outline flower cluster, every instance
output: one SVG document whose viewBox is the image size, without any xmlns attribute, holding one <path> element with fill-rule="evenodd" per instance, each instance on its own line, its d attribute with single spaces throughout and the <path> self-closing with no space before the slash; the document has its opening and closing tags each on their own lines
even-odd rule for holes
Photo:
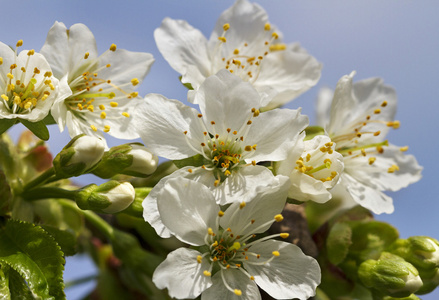
<svg viewBox="0 0 439 300">
<path fill-rule="evenodd" d="M 417 292 L 429 292 L 438 285 L 438 243 L 434 239 L 418 238 L 398 241 L 393 229 L 369 220 L 369 211 L 377 214 L 394 212 L 393 199 L 384 192 L 396 191 L 420 180 L 422 169 L 413 156 L 405 153 L 409 147 L 396 147 L 385 138 L 389 130 L 399 128 L 400 123 L 394 119 L 397 103 L 396 92 L 377 77 L 352 83 L 355 72 L 341 77 L 334 91 L 325 88 L 318 96 L 318 126 L 309 126 L 309 118 L 300 110 L 280 107 L 313 87 L 320 78 L 321 64 L 297 44 L 284 44 L 280 31 L 270 22 L 263 8 L 246 0 L 239 0 L 221 14 L 209 39 L 185 21 L 165 18 L 154 34 L 158 49 L 171 66 L 181 74 L 181 82 L 189 89 L 187 99 L 190 105 L 158 94 L 148 94 L 142 99 L 135 89 L 145 78 L 154 60 L 151 54 L 118 49 L 114 43 L 100 56 L 93 35 L 84 24 L 75 24 L 68 29 L 63 23 L 55 22 L 39 54 L 32 50 L 17 51 L 24 42 L 18 41 L 14 49 L 0 42 L 0 134 L 19 121 L 41 139 L 49 139 L 46 124 L 57 124 L 61 132 L 66 126 L 72 139 L 44 170 L 33 170 L 26 175 L 22 164 L 10 169 L 6 158 L 0 158 L 0 191 L 4 190 L 8 203 L 0 203 L 0 219 L 21 216 L 16 213 L 26 201 L 62 199 L 58 205 L 80 213 L 112 242 L 117 267 L 123 265 L 125 276 L 137 284 L 136 289 L 143 291 L 147 275 L 159 290 L 166 288 L 169 296 L 181 299 L 261 299 L 260 289 L 275 299 L 307 299 L 316 295 L 318 285 L 337 268 L 359 289 L 371 289 L 370 298 L 405 297 Z M 335 218 L 315 233 L 314 238 L 328 241 L 312 244 L 317 249 L 313 256 L 299 246 L 303 235 L 293 235 L 294 219 L 282 213 L 295 204 L 301 207 L 314 202 L 328 209 Z M 117 221 L 139 231 L 142 236 L 153 237 L 149 224 L 159 236 L 145 242 L 152 251 L 160 247 L 161 239 L 173 237 L 182 242 L 164 255 L 158 249 L 158 257 L 146 252 L 132 236 L 121 234 L 92 211 L 109 214 L 121 213 Z M 99 185 L 91 184 L 78 189 L 67 179 L 89 173 L 111 181 Z M 131 143 L 108 148 L 104 133 L 120 139 L 141 139 L 145 144 Z M 44 216 L 35 207 L 35 214 L 25 220 L 44 225 Z M 13 147 L 4 135 L 1 140 L 2 153 L 11 154 Z M 372 234 L 375 225 L 385 228 L 382 232 Z M 337 200 L 342 202 L 337 211 L 330 205 Z M 158 166 L 159 156 L 170 161 Z M 400 267 L 394 275 L 390 270 L 394 264 Z M 0 251 L 0 276 L 4 270 Z M 355 239 L 365 233 L 363 243 Z M 138 271 L 144 263 L 146 271 Z"/>
</svg>

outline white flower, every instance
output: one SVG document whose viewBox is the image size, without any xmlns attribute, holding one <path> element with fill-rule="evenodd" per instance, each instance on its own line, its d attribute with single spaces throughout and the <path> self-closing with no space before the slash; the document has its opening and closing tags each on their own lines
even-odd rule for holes
<svg viewBox="0 0 439 300">
<path fill-rule="evenodd" d="M 152 94 L 146 96 L 145 100 L 135 113 L 136 127 L 147 148 L 153 152 L 168 159 L 175 160 L 190 158 L 186 162 L 188 166 L 173 173 L 171 177 L 184 177 L 199 181 L 214 191 L 219 203 L 224 204 L 240 200 L 243 195 L 254 193 L 254 189 L 259 186 L 269 186 L 276 180 L 271 171 L 264 167 L 255 164 L 261 161 L 278 161 L 286 158 L 289 150 L 296 142 L 301 131 L 305 129 L 309 120 L 298 111 L 285 109 L 277 109 L 262 113 L 259 112 L 262 100 L 252 85 L 231 74 L 226 69 L 207 79 L 201 86 L 196 96 L 202 113 L 176 100 L 170 100 L 160 95 Z M 155 187 L 144 202 L 144 208 L 148 213 L 145 217 L 159 232 L 163 229 L 157 214 L 156 193 L 169 177 L 165 177 Z M 154 220 L 158 222 L 156 227 Z"/>
<path fill-rule="evenodd" d="M 343 159 L 342 155 L 335 151 L 335 145 L 328 136 L 318 135 L 311 140 L 305 141 L 299 139 L 298 143 L 292 148 L 286 160 L 276 163 L 276 174 L 289 176 L 291 181 L 291 185 L 288 193 L 288 197 L 296 200 L 305 201 L 311 200 L 320 203 L 324 203 L 332 198 L 331 194 L 329 190 L 334 187 L 343 171 Z"/>
<path fill-rule="evenodd" d="M 419 166 L 414 156 L 403 154 L 409 147 L 399 147 L 389 144 L 385 137 L 390 128 L 399 128 L 399 121 L 394 121 L 397 103 L 396 94 L 393 88 L 384 85 L 381 79 L 377 78 L 365 79 L 352 85 L 352 81 L 355 71 L 349 75 L 343 76 L 338 83 L 332 98 L 327 90 L 319 97 L 318 108 L 319 120 L 336 146 L 336 151 L 344 155 L 344 171 L 337 186 L 332 190 L 334 197 L 340 197 L 371 210 L 376 214 L 385 213 L 392 213 L 394 209 L 391 197 L 387 196 L 383 191 L 396 191 L 420 179 L 422 167 Z M 329 112 L 325 109 L 331 108 Z"/>
<path fill-rule="evenodd" d="M 273 222 L 282 220 L 280 213 L 283 208 L 289 184 L 287 178 L 283 177 L 272 189 L 259 189 L 254 199 L 246 204 L 247 198 L 243 198 L 241 203 L 233 203 L 224 211 L 218 206 L 211 191 L 200 183 L 185 179 L 170 179 L 160 192 L 159 211 L 163 222 L 178 239 L 193 246 L 197 249 L 180 248 L 170 253 L 164 262 L 158 266 L 153 275 L 153 281 L 159 289 L 167 288 L 171 297 L 182 298 L 195 298 L 202 294 L 201 299 L 261 299 L 256 284 L 271 296 L 277 299 L 288 299 L 292 298 L 307 299 L 315 294 L 315 290 L 320 281 L 320 269 L 316 260 L 303 254 L 299 247 L 289 243 L 273 240 L 274 236 L 286 238 L 289 234 L 283 233 L 254 240 L 255 234 L 264 233 Z"/>
<path fill-rule="evenodd" d="M 257 4 L 252 4 L 245 0 L 238 0 L 234 5 L 222 13 L 208 42 L 201 32 L 182 20 L 164 19 L 162 25 L 153 33 L 158 47 L 163 56 L 174 69 L 182 75 L 182 82 L 191 84 L 196 91 L 205 79 L 222 69 L 226 68 L 246 81 L 252 83 L 259 93 L 274 96 L 269 103 L 263 105 L 270 109 L 277 107 L 295 98 L 316 84 L 320 77 L 321 65 L 298 44 L 287 45 L 282 43 L 280 34 L 274 27 L 268 23 L 268 17 L 264 9 Z M 198 103 L 195 98 L 194 103 Z"/>
<path fill-rule="evenodd" d="M 152 153 L 142 145 L 133 143 L 128 145 L 132 148 L 127 154 L 132 156 L 132 163 L 129 167 L 124 170 L 127 173 L 137 174 L 144 175 L 152 174 L 157 168 L 158 164 L 158 157 Z"/>
<path fill-rule="evenodd" d="M 66 149 L 73 148 L 74 152 L 69 161 L 69 164 L 81 163 L 85 164 L 85 169 L 89 169 L 97 164 L 102 158 L 104 154 L 105 148 L 105 143 L 100 139 L 92 136 L 82 135 L 76 139 L 72 140 L 73 143 L 65 148 Z"/>
<path fill-rule="evenodd" d="M 67 126 L 71 137 L 81 133 L 103 137 L 103 131 L 119 139 L 132 139 L 139 138 L 132 126 L 130 117 L 138 102 L 138 93 L 134 91 L 134 86 L 138 85 L 147 74 L 154 60 L 150 53 L 132 52 L 122 49 L 116 49 L 116 45 L 112 44 L 108 50 L 98 57 L 96 43 L 94 37 L 90 30 L 83 24 L 76 24 L 67 29 L 63 23 L 55 22 L 49 32 L 45 43 L 41 50 L 52 67 L 55 76 L 67 81 L 73 93 L 69 98 L 55 102 L 51 112 L 61 131 Z"/>
<path fill-rule="evenodd" d="M 54 101 L 61 101 L 72 94 L 65 80 L 58 81 L 52 74 L 52 70 L 45 58 L 42 54 L 37 53 L 33 50 L 23 50 L 17 56 L 17 48 L 23 45 L 23 41 L 19 40 L 14 51 L 7 45 L 0 42 L 0 119 L 22 119 L 32 122 L 36 122 L 43 119 L 47 116 Z"/>
</svg>

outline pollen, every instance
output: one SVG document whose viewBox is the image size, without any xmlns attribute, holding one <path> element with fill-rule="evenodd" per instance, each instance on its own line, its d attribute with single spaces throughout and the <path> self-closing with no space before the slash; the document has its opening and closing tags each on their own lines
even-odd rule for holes
<svg viewBox="0 0 439 300">
<path fill-rule="evenodd" d="M 106 117 L 106 113 L 105 112 L 101 112 L 100 117 L 101 119 L 105 119 Z"/>
<path fill-rule="evenodd" d="M 269 31 L 271 29 L 271 25 L 268 23 L 266 23 L 264 27 L 264 30 Z"/>
<path fill-rule="evenodd" d="M 227 39 L 226 41 L 226 38 L 221 36 L 222 37 L 218 37 L 218 40 L 224 43 L 226 43 Z"/>
<path fill-rule="evenodd" d="M 96 126 L 92 125 L 90 125 L 91 129 L 96 132 L 97 130 Z"/>
<path fill-rule="evenodd" d="M 284 239 L 288 238 L 289 237 L 289 233 L 280 233 L 280 237 Z"/>
<path fill-rule="evenodd" d="M 223 30 L 225 31 L 229 30 L 230 26 L 230 24 L 229 23 L 225 23 L 223 26 Z"/>
<path fill-rule="evenodd" d="M 203 272 L 203 274 L 204 276 L 209 277 L 211 276 L 211 272 L 210 272 L 206 270 Z"/>
<path fill-rule="evenodd" d="M 104 131 L 105 132 L 109 132 L 110 130 L 110 126 L 109 125 L 105 125 L 104 128 L 103 132 Z"/>
<path fill-rule="evenodd" d="M 246 206 L 246 202 L 241 202 L 239 208 L 242 209 Z"/>
<path fill-rule="evenodd" d="M 405 152 L 410 148 L 407 146 L 403 146 L 405 147 L 401 147 L 400 150 L 401 152 Z"/>
<path fill-rule="evenodd" d="M 386 107 L 388 103 L 387 101 L 383 101 L 381 105 L 381 107 Z"/>
<path fill-rule="evenodd" d="M 129 113 L 125 112 L 122 112 L 122 114 L 123 116 L 128 118 L 129 117 L 130 117 Z"/>
<path fill-rule="evenodd" d="M 117 48 L 116 44 L 112 44 L 109 49 L 109 50 L 114 52 L 114 50 L 115 52 Z"/>
<path fill-rule="evenodd" d="M 218 214 L 219 218 L 220 217 L 224 216 L 224 212 L 223 211 L 219 211 Z"/>
<path fill-rule="evenodd" d="M 135 86 L 139 84 L 139 82 L 138 78 L 135 78 L 131 79 L 131 82 L 133 86 Z"/>
<path fill-rule="evenodd" d="M 200 263 L 202 262 L 202 257 L 203 256 L 199 255 L 197 257 L 197 262 Z"/>
<path fill-rule="evenodd" d="M 396 165 L 392 165 L 390 168 L 389 166 L 388 173 L 394 173 L 395 171 L 399 171 L 399 167 Z"/>
<path fill-rule="evenodd" d="M 273 251 L 272 254 L 277 257 L 281 256 L 280 255 L 279 251 Z"/>
<path fill-rule="evenodd" d="M 235 289 L 234 291 L 235 295 L 240 296 L 242 295 L 242 291 L 238 289 Z"/>
<path fill-rule="evenodd" d="M 374 157 L 370 157 L 369 160 L 369 165 L 372 165 L 376 160 L 376 158 Z"/>
<path fill-rule="evenodd" d="M 18 40 L 16 44 L 16 47 L 19 47 L 23 45 L 23 40 Z"/>
<path fill-rule="evenodd" d="M 235 49 L 233 53 L 236 55 L 238 55 L 240 51 L 238 50 L 240 49 Z"/>
</svg>

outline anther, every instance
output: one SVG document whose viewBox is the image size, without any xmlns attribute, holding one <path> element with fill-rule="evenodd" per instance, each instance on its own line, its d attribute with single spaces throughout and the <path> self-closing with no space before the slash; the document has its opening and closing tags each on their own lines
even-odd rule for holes
<svg viewBox="0 0 439 300">
<path fill-rule="evenodd" d="M 403 146 L 405 147 L 401 147 L 400 150 L 401 152 L 405 152 L 410 148 L 407 146 Z"/>
<path fill-rule="evenodd" d="M 383 101 L 381 105 L 381 107 L 386 107 L 388 103 L 387 101 Z"/>
<path fill-rule="evenodd" d="M 271 25 L 268 23 L 266 23 L 264 27 L 264 30 L 269 31 L 271 29 Z"/>
<path fill-rule="evenodd" d="M 131 82 L 133 86 L 135 86 L 139 84 L 139 80 L 137 78 L 133 78 L 132 80 L 131 78 Z"/>
<path fill-rule="evenodd" d="M 88 59 L 89 55 L 89 52 L 86 52 L 84 56 L 84 59 Z"/>
<path fill-rule="evenodd" d="M 284 219 L 282 215 L 280 214 L 278 214 L 274 216 L 274 218 L 276 222 L 280 222 Z"/>
<path fill-rule="evenodd" d="M 372 165 L 376 160 L 376 158 L 374 157 L 370 157 L 369 160 L 369 165 Z"/>
<path fill-rule="evenodd" d="M 380 131 L 376 131 L 374 134 L 374 136 L 378 136 L 380 133 Z"/>
<path fill-rule="evenodd" d="M 218 214 L 219 218 L 220 217 L 224 216 L 224 212 L 223 211 L 219 211 Z"/>
<path fill-rule="evenodd" d="M 123 116 L 128 118 L 129 117 L 130 117 L 129 113 L 125 112 L 122 112 L 122 114 Z"/>
<path fill-rule="evenodd" d="M 204 276 L 209 277 L 211 276 L 211 273 L 209 271 L 205 270 L 203 273 Z"/>
<path fill-rule="evenodd" d="M 19 47 L 23 45 L 23 40 L 18 40 L 16 44 L 16 47 Z"/>
<path fill-rule="evenodd" d="M 234 291 L 235 295 L 240 296 L 242 295 L 242 291 L 238 289 L 235 289 Z"/>
<path fill-rule="evenodd" d="M 289 233 L 280 233 L 280 237 L 284 239 L 288 238 L 289 237 Z"/>
<path fill-rule="evenodd" d="M 114 52 L 114 50 L 115 52 L 117 48 L 116 44 L 112 44 L 109 49 L 109 50 Z"/>
<path fill-rule="evenodd" d="M 223 30 L 226 31 L 230 28 L 230 24 L 229 23 L 225 23 L 223 26 Z"/>
<path fill-rule="evenodd" d="M 219 40 L 224 43 L 226 43 L 227 39 L 226 41 L 226 38 L 221 36 L 222 37 L 218 37 L 218 41 Z"/>
<path fill-rule="evenodd" d="M 380 114 L 381 112 L 381 110 L 379 109 L 375 109 L 374 112 L 374 114 Z"/>
<path fill-rule="evenodd" d="M 242 209 L 246 206 L 246 202 L 241 202 L 239 208 Z"/>
<path fill-rule="evenodd" d="M 280 255 L 279 251 L 273 251 L 272 254 L 277 257 L 281 256 Z"/>
</svg>

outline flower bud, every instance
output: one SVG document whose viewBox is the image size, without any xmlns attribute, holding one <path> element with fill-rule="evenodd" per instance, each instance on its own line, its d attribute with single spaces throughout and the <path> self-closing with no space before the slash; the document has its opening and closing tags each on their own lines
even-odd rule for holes
<svg viewBox="0 0 439 300">
<path fill-rule="evenodd" d="M 406 239 L 399 239 L 390 246 L 389 251 L 390 252 L 399 256 L 403 258 L 412 264 L 417 268 L 428 269 L 434 269 L 439 267 L 439 242 L 435 239 L 429 237 L 423 236 L 416 236 Z"/>
<path fill-rule="evenodd" d="M 420 295 L 427 294 L 431 292 L 438 286 L 439 286 L 439 268 L 435 268 L 430 270 L 418 269 L 419 273 L 420 276 L 423 282 L 423 286 L 415 293 Z"/>
<path fill-rule="evenodd" d="M 150 174 L 151 174 L 157 169 L 158 161 L 158 157 L 147 150 L 142 144 L 136 143 L 131 143 L 113 147 L 107 152 L 105 154 L 103 158 L 93 172 L 96 175 L 102 178 L 109 178 L 118 174 L 122 174 L 139 177 L 145 177 Z"/>
<path fill-rule="evenodd" d="M 383 297 L 383 300 L 421 300 L 420 298 L 413 294 L 409 295 L 411 296 L 401 298 L 399 297 L 393 297 L 389 296 Z"/>
<path fill-rule="evenodd" d="M 134 201 L 135 191 L 133 187 L 130 183 L 126 182 L 121 183 L 115 180 L 111 180 L 99 186 L 92 184 L 84 187 L 77 192 L 75 199 L 78 207 L 84 210 L 95 210 L 107 213 L 117 213 L 127 208 Z"/>
<path fill-rule="evenodd" d="M 367 260 L 361 264 L 358 270 L 359 278 L 366 287 L 376 289 L 385 294 L 394 297 L 408 297 L 419 289 L 423 284 L 423 283 L 416 268 L 411 264 L 400 257 L 387 252 L 383 252 L 378 260 Z"/>
<path fill-rule="evenodd" d="M 74 176 L 78 176 L 90 172 L 103 157 L 105 148 L 105 144 L 101 139 L 94 137 L 82 134 L 73 138 L 61 151 L 55 158 L 53 162 L 54 167 L 57 178 L 68 178 Z"/>
</svg>

